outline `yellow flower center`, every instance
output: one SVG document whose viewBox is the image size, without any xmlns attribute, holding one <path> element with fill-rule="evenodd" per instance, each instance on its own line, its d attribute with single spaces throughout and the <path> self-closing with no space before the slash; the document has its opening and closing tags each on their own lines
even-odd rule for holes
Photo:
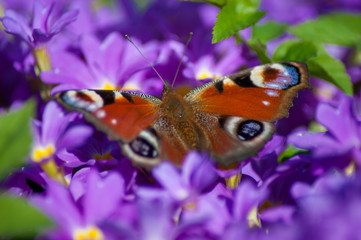
<svg viewBox="0 0 361 240">
<path fill-rule="evenodd" d="M 32 161 L 36 162 L 40 162 L 45 159 L 50 158 L 55 152 L 55 146 L 52 144 L 48 144 L 47 146 L 43 147 L 44 146 L 38 147 L 37 147 L 33 150 L 32 157 Z"/>
<path fill-rule="evenodd" d="M 201 70 L 197 72 L 196 76 L 196 80 L 203 80 L 208 78 L 212 78 L 214 77 L 211 71 L 208 70 L 210 69 L 202 68 Z"/>
<path fill-rule="evenodd" d="M 227 188 L 232 189 L 233 189 L 237 188 L 240 183 L 242 175 L 240 172 L 239 174 L 237 174 L 225 179 Z"/>
<path fill-rule="evenodd" d="M 74 230 L 73 237 L 74 240 L 101 240 L 105 239 L 103 234 L 101 230 L 95 226 L 90 226 L 90 227 L 79 229 Z"/>
<path fill-rule="evenodd" d="M 122 88 L 122 90 L 126 91 L 129 90 L 141 90 L 141 88 L 136 84 L 130 82 L 126 82 Z"/>
<path fill-rule="evenodd" d="M 49 53 L 46 47 L 40 47 L 33 50 L 33 55 L 35 59 L 37 68 L 37 70 L 39 73 L 45 71 L 50 71 L 51 69 L 51 61 Z"/>
<path fill-rule="evenodd" d="M 194 201 L 191 201 L 187 202 L 185 205 L 184 203 L 184 207 L 183 205 L 184 209 L 189 210 L 191 211 L 196 209 L 197 205 L 198 204 Z"/>
<path fill-rule="evenodd" d="M 261 227 L 261 223 L 259 218 L 258 217 L 258 209 L 256 205 L 248 214 L 247 218 L 249 227 L 253 227 L 258 226 L 256 227 Z"/>
<path fill-rule="evenodd" d="M 346 175 L 347 176 L 351 176 L 355 174 L 356 166 L 355 168 L 355 164 L 356 163 L 352 162 L 344 169 L 344 171 Z"/>
<path fill-rule="evenodd" d="M 95 154 L 93 155 L 94 159 L 98 161 L 100 160 L 104 160 L 113 159 L 113 156 L 111 156 L 110 151 L 101 155 L 99 154 Z"/>
<path fill-rule="evenodd" d="M 117 86 L 115 86 L 111 83 L 107 81 L 106 81 L 102 88 L 104 90 L 118 90 L 121 89 Z"/>
</svg>

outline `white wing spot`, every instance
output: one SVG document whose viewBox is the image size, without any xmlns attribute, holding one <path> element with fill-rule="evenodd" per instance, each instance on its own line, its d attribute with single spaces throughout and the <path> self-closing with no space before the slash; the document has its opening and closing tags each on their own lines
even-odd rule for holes
<svg viewBox="0 0 361 240">
<path fill-rule="evenodd" d="M 111 124 L 116 125 L 117 124 L 117 120 L 113 118 L 111 121 Z"/>
<path fill-rule="evenodd" d="M 120 99 L 124 98 L 120 91 L 114 91 L 115 97 L 116 100 L 120 100 Z"/>
<path fill-rule="evenodd" d="M 288 73 L 283 65 L 282 65 L 278 63 L 274 63 L 276 64 L 272 64 L 271 67 L 278 70 L 283 73 Z"/>
<path fill-rule="evenodd" d="M 277 91 L 268 89 L 268 90 L 265 91 L 268 96 L 273 97 L 279 97 L 279 93 Z"/>
<path fill-rule="evenodd" d="M 264 87 L 264 77 L 263 75 L 265 67 L 263 66 L 257 66 L 251 71 L 250 75 L 250 79 L 252 82 L 254 84 L 259 87 Z"/>
<path fill-rule="evenodd" d="M 97 118 L 101 118 L 100 119 L 105 117 L 106 115 L 105 111 L 103 110 L 99 110 L 99 112 L 98 110 L 96 114 Z"/>
<path fill-rule="evenodd" d="M 225 86 L 229 86 L 234 85 L 234 82 L 230 79 L 227 77 L 225 77 L 223 81 L 223 85 Z"/>
<path fill-rule="evenodd" d="M 67 90 L 64 100 L 66 103 L 74 107 L 80 108 L 85 110 L 89 112 L 92 112 L 98 109 L 103 106 L 103 100 L 100 95 L 93 91 L 87 90 L 80 90 L 78 91 L 72 90 L 68 91 Z M 85 100 L 84 99 L 77 96 L 78 93 L 81 93 L 85 95 L 89 98 L 91 99 L 91 101 Z"/>
<path fill-rule="evenodd" d="M 270 102 L 268 101 L 262 101 L 262 102 L 265 106 L 269 106 L 270 104 Z"/>
</svg>

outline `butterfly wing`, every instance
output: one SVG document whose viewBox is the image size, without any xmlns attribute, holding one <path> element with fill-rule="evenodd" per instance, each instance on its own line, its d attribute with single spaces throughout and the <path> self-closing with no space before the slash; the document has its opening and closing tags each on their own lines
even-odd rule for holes
<svg viewBox="0 0 361 240">
<path fill-rule="evenodd" d="M 197 87 L 185 96 L 186 100 L 191 103 L 198 109 L 208 113 L 232 116 L 236 116 L 255 120 L 272 122 L 288 115 L 288 108 L 292 105 L 292 101 L 299 89 L 309 87 L 307 66 L 305 64 L 296 62 L 283 62 L 263 65 L 228 76 Z"/>
<path fill-rule="evenodd" d="M 243 71 L 211 82 L 203 85 L 193 90 L 184 97 L 192 105 L 199 116 L 196 118 L 200 126 L 205 129 L 204 133 L 208 139 L 208 146 L 215 158 L 222 164 L 227 165 L 240 161 L 254 154 L 263 147 L 264 143 L 271 137 L 274 131 L 273 122 L 280 118 L 288 116 L 288 108 L 292 105 L 292 101 L 299 89 L 309 87 L 307 65 L 296 62 L 283 62 L 264 65 Z"/>
<path fill-rule="evenodd" d="M 70 90 L 56 94 L 54 98 L 67 109 L 71 111 L 76 111 L 84 113 L 86 119 L 95 125 L 100 130 L 108 134 L 113 140 L 120 140 L 124 142 L 128 142 L 138 136 L 140 132 L 150 126 L 157 119 L 157 111 L 161 101 L 154 97 L 147 95 L 136 93 L 122 91 L 102 90 Z"/>
</svg>

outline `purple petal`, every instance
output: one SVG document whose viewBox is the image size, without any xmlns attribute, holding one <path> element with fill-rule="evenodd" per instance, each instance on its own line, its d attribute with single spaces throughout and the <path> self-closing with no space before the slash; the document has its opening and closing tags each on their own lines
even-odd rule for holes
<svg viewBox="0 0 361 240">
<path fill-rule="evenodd" d="M 98 172 L 93 171 L 89 174 L 83 203 L 85 220 L 89 225 L 93 224 L 99 221 L 103 221 L 107 219 L 112 212 L 115 211 L 120 203 L 120 201 L 124 195 L 124 180 L 120 175 L 116 173 L 112 173 L 108 175 L 104 178 L 101 178 Z"/>
<path fill-rule="evenodd" d="M 311 192 L 311 186 L 309 184 L 302 182 L 297 182 L 292 186 L 291 191 L 292 196 L 296 198 L 300 198 L 307 195 Z"/>
<path fill-rule="evenodd" d="M 256 187 L 252 184 L 249 182 L 242 182 L 242 184 L 237 189 L 234 201 L 234 208 L 233 210 L 234 214 L 234 218 L 238 220 L 242 220 L 246 219 L 249 213 L 253 208 L 258 206 L 261 202 L 262 203 L 267 195 L 267 193 L 265 189 L 261 189 Z"/>
<path fill-rule="evenodd" d="M 139 213 L 139 228 L 138 232 L 140 236 L 136 239 L 174 239 L 171 231 L 173 224 L 172 213 L 173 215 L 173 203 L 171 199 L 164 197 L 166 198 L 146 199 L 139 199 L 138 203 Z"/>
<path fill-rule="evenodd" d="M 32 31 L 29 26 L 27 21 L 22 15 L 15 12 L 16 11 L 9 10 L 5 10 L 4 13 L 4 18 L 2 18 L 2 22 L 5 28 L 6 28 L 6 32 L 18 35 L 30 44 L 33 40 L 32 37 Z"/>
<path fill-rule="evenodd" d="M 181 201 L 182 200 L 186 199 L 189 195 L 189 190 L 187 185 L 183 182 L 179 172 L 176 168 L 175 166 L 170 163 L 166 162 L 162 162 L 159 166 L 155 167 L 152 171 L 153 176 L 159 183 L 164 188 L 176 199 Z"/>
<path fill-rule="evenodd" d="M 79 12 L 77 10 L 73 10 L 65 13 L 59 18 L 54 22 L 49 31 L 52 35 L 54 35 L 62 31 L 62 29 L 68 25 L 76 20 Z"/>
<path fill-rule="evenodd" d="M 53 36 L 53 35 L 45 33 L 42 30 L 38 29 L 34 29 L 32 35 L 33 38 L 35 43 L 37 43 L 38 46 L 40 43 L 44 43 L 49 41 Z"/>
<path fill-rule="evenodd" d="M 67 90 L 82 89 L 84 89 L 78 86 L 79 85 L 69 84 L 61 84 L 55 87 L 51 90 L 50 95 L 52 96 L 56 93 Z M 43 71 L 42 73 L 44 73 Z"/>
<path fill-rule="evenodd" d="M 117 33 L 112 33 L 107 36 L 107 37 L 102 43 L 100 47 L 102 60 L 103 64 L 103 67 L 108 76 L 114 78 L 114 80 L 117 80 L 119 66 L 117 67 L 114 66 L 114 63 L 120 62 L 122 55 L 124 52 L 125 45 L 127 41 L 123 38 Z"/>
<path fill-rule="evenodd" d="M 97 160 L 91 159 L 86 162 L 81 161 L 75 154 L 69 152 L 65 149 L 64 148 L 57 152 L 56 155 L 60 160 L 64 161 L 64 166 L 68 167 L 73 168 L 79 167 L 83 165 L 94 165 L 96 161 Z"/>
<path fill-rule="evenodd" d="M 61 138 L 61 139 L 58 143 L 58 147 L 59 149 L 66 148 L 70 148 L 68 149 L 74 148 L 81 145 L 91 136 L 93 132 L 93 128 L 89 126 L 85 125 L 80 125 L 78 126 L 74 126 L 68 129 L 65 133 Z"/>
<path fill-rule="evenodd" d="M 355 125 L 355 119 L 352 119 L 351 114 L 351 99 L 347 98 L 343 98 L 338 108 L 336 109 L 327 104 L 320 104 L 317 110 L 316 114 L 316 118 L 319 122 L 321 124 L 327 128 L 327 130 L 331 132 L 340 142 L 350 144 L 356 144 L 359 142 L 356 131 L 357 127 Z"/>
<path fill-rule="evenodd" d="M 43 81 L 47 80 L 51 83 L 67 83 L 76 84 L 83 88 L 96 88 L 95 84 L 96 82 L 90 74 L 89 70 L 82 60 L 72 54 L 65 52 L 58 52 L 51 55 L 52 57 L 51 59 L 54 73 L 59 75 L 59 78 L 55 79 L 58 81 L 51 80 L 54 75 L 51 76 Z M 65 80 L 61 80 L 62 77 Z"/>
<path fill-rule="evenodd" d="M 100 46 L 100 42 L 95 35 L 85 35 L 80 42 L 82 51 L 85 57 L 86 62 L 88 67 L 92 74 L 94 79 L 99 87 L 100 88 L 101 88 L 105 81 L 103 80 L 108 80 L 109 77 L 104 69 L 104 61 L 106 57 L 101 54 Z M 115 66 L 115 62 L 113 62 L 113 66 Z"/>
<path fill-rule="evenodd" d="M 350 147 L 342 146 L 339 142 L 332 138 L 326 133 L 309 133 L 304 130 L 290 135 L 288 139 L 288 143 L 293 145 L 299 148 L 310 150 L 315 154 L 319 156 L 325 156 L 329 155 L 342 154 L 350 150 Z M 329 151 L 332 149 L 332 152 Z"/>
<path fill-rule="evenodd" d="M 100 42 L 96 36 L 94 35 L 88 34 L 81 37 L 80 46 L 85 58 L 85 60 L 88 66 L 92 66 L 98 64 L 96 63 L 102 60 L 99 60 L 99 55 Z"/>
<path fill-rule="evenodd" d="M 148 187 L 138 186 L 136 190 L 136 195 L 142 199 L 145 200 L 150 200 L 160 198 L 164 198 L 169 197 L 170 194 L 166 191 L 165 190 L 151 187 Z"/>
<path fill-rule="evenodd" d="M 55 145 L 55 144 L 63 130 L 64 130 L 68 123 L 64 114 L 64 113 L 60 107 L 55 102 L 51 101 L 46 106 L 44 110 L 43 116 L 42 131 L 42 143 L 46 145 L 47 144 L 51 143 Z"/>
<path fill-rule="evenodd" d="M 65 230 L 70 234 L 72 234 L 72 230 L 83 225 L 82 218 L 78 209 L 68 189 L 64 186 L 59 183 L 52 180 L 49 180 L 47 188 L 47 194 L 45 197 L 38 195 L 33 196 L 30 200 L 33 204 L 43 211 L 48 215 L 54 220 L 56 221 L 58 225 Z"/>
<path fill-rule="evenodd" d="M 185 159 L 182 169 L 182 180 L 183 182 L 199 192 L 200 192 L 212 185 L 215 181 L 217 177 L 214 165 L 211 159 L 194 151 L 188 154 Z"/>
<path fill-rule="evenodd" d="M 261 217 L 260 217 L 262 221 L 268 221 L 266 222 L 276 223 L 281 221 L 286 224 L 290 224 L 293 222 L 293 218 L 296 210 L 295 207 L 291 206 L 281 206 L 277 207 L 274 207 L 266 209 L 261 213 Z"/>
<path fill-rule="evenodd" d="M 239 48 L 235 47 L 229 49 L 222 59 L 216 64 L 216 67 L 218 74 L 229 75 L 227 74 L 232 74 L 238 71 L 239 67 L 245 64 L 245 60 L 240 57 L 241 56 L 241 52 Z"/>
<path fill-rule="evenodd" d="M 44 33 L 48 33 L 47 30 L 47 23 L 49 15 L 50 15 L 53 8 L 54 4 L 50 4 L 50 5 L 45 7 L 41 4 L 39 0 L 35 0 L 33 6 L 33 22 L 32 27 L 33 29 L 37 29 L 42 32 Z"/>
<path fill-rule="evenodd" d="M 252 166 L 252 170 L 260 177 L 261 178 L 259 179 L 264 181 L 274 173 L 279 164 L 277 159 L 278 157 L 276 153 L 270 153 L 272 154 L 265 155 L 260 158 L 255 159 L 249 164 Z M 257 181 L 257 177 L 254 177 L 253 176 L 251 171 L 251 174 L 247 174 L 247 172 L 242 170 L 242 174 L 246 174 L 253 177 Z"/>
<path fill-rule="evenodd" d="M 219 236 L 223 233 L 231 218 L 229 211 L 226 205 L 223 201 L 216 197 L 205 195 L 206 196 L 199 197 L 194 204 L 195 204 L 195 207 L 190 209 L 184 209 L 182 213 L 181 220 L 181 224 L 187 224 L 191 223 L 198 222 L 202 223 L 203 232 L 205 230 Z"/>
<path fill-rule="evenodd" d="M 75 173 L 71 180 L 69 187 L 69 189 L 75 201 L 78 201 L 84 196 L 87 189 L 86 190 L 86 185 L 89 173 L 90 173 L 92 169 L 89 167 L 83 167 Z"/>
</svg>

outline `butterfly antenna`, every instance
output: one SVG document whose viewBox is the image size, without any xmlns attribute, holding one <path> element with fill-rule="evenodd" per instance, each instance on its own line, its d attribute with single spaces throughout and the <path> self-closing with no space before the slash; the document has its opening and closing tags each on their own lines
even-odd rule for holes
<svg viewBox="0 0 361 240">
<path fill-rule="evenodd" d="M 155 68 L 151 62 L 147 59 L 141 51 L 130 38 L 126 33 L 125 36 L 130 43 L 134 46 L 141 55 L 147 62 L 157 75 L 163 82 L 164 83 L 164 87 L 167 89 L 171 88 L 169 82 L 164 80 L 159 73 Z"/>
<path fill-rule="evenodd" d="M 184 58 L 186 50 L 187 49 L 193 34 L 193 32 L 190 32 L 188 38 L 188 39 L 184 48 L 181 58 L 176 71 L 173 81 L 171 86 L 173 87 L 178 74 L 180 69 L 181 64 Z"/>
</svg>

